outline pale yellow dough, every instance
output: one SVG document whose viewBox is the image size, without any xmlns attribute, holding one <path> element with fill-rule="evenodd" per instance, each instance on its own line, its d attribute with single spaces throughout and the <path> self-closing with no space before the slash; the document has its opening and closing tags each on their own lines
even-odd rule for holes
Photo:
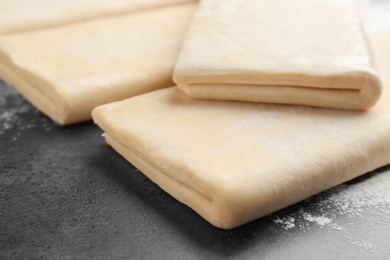
<svg viewBox="0 0 390 260">
<path fill-rule="evenodd" d="M 54 120 L 60 124 L 70 124 L 90 119 L 92 109 L 99 105 L 119 100 L 160 88 L 171 86 L 173 68 L 180 50 L 181 42 L 187 26 L 197 4 L 181 4 L 132 14 L 90 21 L 61 27 L 29 32 L 7 36 L 0 38 L 0 77 L 12 85 L 34 105 Z"/>
<path fill-rule="evenodd" d="M 163 89 L 122 101 L 109 104 L 96 108 L 93 112 L 93 120 L 104 130 L 107 142 L 117 151 L 163 189 L 175 198 L 191 207 L 210 223 L 221 228 L 230 229 L 275 211 L 384 165 L 390 162 L 390 35 L 372 38 L 386 89 L 382 98 L 376 106 L 367 112 L 280 105 L 270 105 L 254 103 L 197 100 L 189 98 L 176 88 Z"/>
<path fill-rule="evenodd" d="M 285 104 L 293 104 L 356 110 L 365 110 L 373 106 L 381 95 L 381 84 L 374 67 L 357 8 L 352 0 L 331 1 L 327 0 L 250 0 L 246 1 L 236 0 L 202 0 L 186 36 L 180 56 L 175 68 L 174 81 L 188 96 L 204 99 L 233 100 Z"/>
<path fill-rule="evenodd" d="M 89 19 L 100 18 L 106 16 L 121 14 L 154 8 L 175 4 L 195 1 L 191 0 L 116 0 L 112 1 L 102 0 L 0 0 L 0 35 L 5 34 L 60 25 L 76 22 Z"/>
</svg>

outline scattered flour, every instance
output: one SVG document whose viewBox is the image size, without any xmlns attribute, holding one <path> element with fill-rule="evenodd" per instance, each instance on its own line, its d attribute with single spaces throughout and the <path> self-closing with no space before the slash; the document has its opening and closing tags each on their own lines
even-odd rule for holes
<svg viewBox="0 0 390 260">
<path fill-rule="evenodd" d="M 317 195 L 297 205 L 298 209 L 294 212 L 286 215 L 280 216 L 278 213 L 273 215 L 273 222 L 284 229 L 290 229 L 294 228 L 306 233 L 312 227 L 327 228 L 338 231 L 342 231 L 345 237 L 352 245 L 373 251 L 377 247 L 372 243 L 355 239 L 352 234 L 354 223 L 355 218 L 364 218 L 370 215 L 375 215 L 376 218 L 380 218 L 385 223 L 390 223 L 390 165 L 375 172 L 359 178 L 351 183 L 344 184 Z M 346 225 L 345 219 L 350 220 Z M 344 224 L 337 223 L 338 221 Z"/>
<path fill-rule="evenodd" d="M 291 228 L 295 227 L 295 218 L 291 217 L 287 217 L 282 219 L 280 217 L 276 216 L 274 219 L 274 222 L 281 225 L 283 228 L 287 230 L 287 229 L 291 229 Z"/>
<path fill-rule="evenodd" d="M 6 131 L 11 129 L 17 126 L 21 125 L 22 119 L 21 121 L 20 115 L 27 113 L 30 109 L 31 108 L 29 105 L 25 104 L 15 108 L 11 108 L 0 112 L 0 134 L 4 134 Z"/>
<path fill-rule="evenodd" d="M 45 117 L 40 117 L 37 122 L 36 118 L 26 122 L 26 115 L 33 113 L 37 114 L 40 112 L 31 105 L 20 95 L 12 88 L 4 83 L 0 81 L 0 136 L 10 131 L 14 131 L 14 136 L 10 137 L 13 141 L 17 141 L 20 136 L 22 131 L 29 130 L 37 127 L 38 126 L 42 127 L 45 131 L 50 131 L 55 124 Z"/>
<path fill-rule="evenodd" d="M 305 213 L 303 217 L 306 220 L 310 222 L 313 222 L 317 224 L 322 227 L 326 225 L 328 225 L 332 223 L 332 220 L 330 218 L 323 216 L 318 216 L 314 217 L 310 214 L 309 213 Z"/>
</svg>

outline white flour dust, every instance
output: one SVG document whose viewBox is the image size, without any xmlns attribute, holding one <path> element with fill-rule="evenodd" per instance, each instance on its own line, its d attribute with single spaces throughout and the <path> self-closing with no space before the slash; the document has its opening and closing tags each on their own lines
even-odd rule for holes
<svg viewBox="0 0 390 260">
<path fill-rule="evenodd" d="M 276 216 L 273 220 L 276 224 L 280 224 L 284 229 L 289 229 L 295 227 L 295 218 L 291 217 L 286 217 L 282 219 L 280 217 Z"/>
<path fill-rule="evenodd" d="M 2 134 L 11 129 L 15 127 L 20 125 L 21 123 L 20 115 L 26 113 L 31 108 L 27 105 L 22 105 L 21 107 L 8 109 L 0 112 L 0 134 Z"/>
<path fill-rule="evenodd" d="M 18 95 L 15 91 L 4 87 L 4 90 L 2 87 L 2 93 L 0 97 L 0 134 L 4 134 L 5 132 L 14 128 L 17 126 L 21 125 L 22 120 L 21 120 L 20 116 L 30 111 L 32 107 L 26 103 L 22 97 Z"/>
<path fill-rule="evenodd" d="M 46 131 L 50 131 L 53 125 L 48 118 L 44 117 L 40 117 L 38 122 L 32 118 L 29 122 L 26 118 L 26 115 L 33 113 L 37 114 L 40 112 L 31 105 L 19 94 L 15 90 L 5 84 L 0 86 L 0 136 L 6 133 L 12 131 L 11 139 L 16 142 L 21 135 L 23 131 L 35 128 L 39 125 L 39 126 L 44 128 Z"/>
<path fill-rule="evenodd" d="M 303 217 L 307 221 L 315 223 L 321 227 L 328 225 L 332 223 L 332 220 L 330 218 L 323 216 L 317 216 L 315 217 L 310 214 L 306 213 L 305 213 Z"/>
<path fill-rule="evenodd" d="M 354 219 L 359 218 L 364 220 L 368 216 L 374 216 L 385 223 L 390 222 L 390 166 L 381 172 L 371 173 L 368 179 L 362 180 L 365 176 L 361 177 L 360 182 L 352 184 L 344 184 L 325 192 L 315 196 L 299 204 L 298 208 L 295 212 L 281 216 L 275 213 L 272 219 L 275 224 L 284 229 L 297 229 L 305 233 L 313 227 L 326 228 L 337 231 L 342 231 L 347 241 L 356 246 L 369 250 L 373 250 L 377 247 L 372 243 L 355 239 L 352 234 Z M 348 225 L 345 220 L 350 223 Z"/>
</svg>

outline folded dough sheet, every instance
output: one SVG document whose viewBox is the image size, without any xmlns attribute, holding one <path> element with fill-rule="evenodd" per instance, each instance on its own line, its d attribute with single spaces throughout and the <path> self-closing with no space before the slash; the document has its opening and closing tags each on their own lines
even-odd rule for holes
<svg viewBox="0 0 390 260">
<path fill-rule="evenodd" d="M 36 107 L 60 124 L 69 124 L 90 119 L 92 109 L 99 105 L 119 100 L 164 87 L 172 86 L 172 72 L 179 53 L 183 36 L 197 4 L 187 3 L 119 16 L 53 28 L 21 33 L 0 37 L 0 77 L 12 85 Z"/>
<path fill-rule="evenodd" d="M 191 99 L 176 88 L 170 88 L 159 90 L 122 101 L 104 105 L 93 110 L 93 119 L 105 132 L 106 141 L 119 153 L 172 196 L 192 208 L 208 221 L 217 227 L 229 229 L 268 214 L 389 163 L 390 157 L 390 35 L 375 38 L 374 41 L 383 75 L 384 82 L 387 88 L 378 104 L 367 112 L 318 108 L 303 106 L 272 105 L 244 102 L 212 101 Z"/>
<path fill-rule="evenodd" d="M 187 2 L 193 2 L 193 0 L 117 0 L 113 1 L 101 0 L 0 0 L 0 35 L 10 33 L 61 25 L 74 22 L 106 16 L 126 13 L 169 5 Z"/>
<path fill-rule="evenodd" d="M 186 36 L 180 56 L 174 72 L 174 80 L 178 87 L 191 97 L 204 99 L 233 100 L 285 104 L 295 104 L 344 109 L 365 110 L 373 106 L 381 95 L 381 84 L 378 78 L 362 27 L 358 10 L 353 0 L 330 1 L 326 0 L 250 0 L 246 1 L 236 0 L 202 0 Z"/>
</svg>

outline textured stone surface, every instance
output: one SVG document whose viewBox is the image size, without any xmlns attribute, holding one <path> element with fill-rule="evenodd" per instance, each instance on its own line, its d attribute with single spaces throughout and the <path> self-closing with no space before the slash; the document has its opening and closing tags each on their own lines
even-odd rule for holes
<svg viewBox="0 0 390 260">
<path fill-rule="evenodd" d="M 269 216 L 230 231 L 221 230 L 211 226 L 189 208 L 181 204 L 165 193 L 107 146 L 100 136 L 101 130 L 90 122 L 67 127 L 60 127 L 36 110 L 10 87 L 0 81 L 0 259 L 54 259 L 58 258 L 83 259 L 90 258 L 113 259 L 125 258 L 142 259 L 223 259 L 227 258 L 258 259 L 304 258 L 319 259 L 344 258 L 369 259 L 384 259 L 390 257 L 390 246 L 388 242 L 390 228 L 389 205 L 385 202 L 375 208 L 359 206 L 360 216 L 351 215 L 337 209 L 331 204 L 324 203 L 329 197 L 340 192 L 340 187 L 317 196 Z M 364 176 L 346 185 L 342 189 L 365 182 L 379 175 L 388 174 L 390 166 L 378 172 Z M 323 216 L 323 222 L 316 222 L 307 217 L 309 213 L 313 216 Z"/>
</svg>

